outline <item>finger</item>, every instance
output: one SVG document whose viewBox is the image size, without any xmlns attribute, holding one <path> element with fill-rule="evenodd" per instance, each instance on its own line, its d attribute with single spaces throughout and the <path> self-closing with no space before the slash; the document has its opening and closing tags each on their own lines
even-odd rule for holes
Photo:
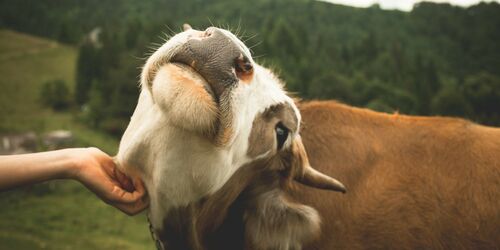
<svg viewBox="0 0 500 250">
<path fill-rule="evenodd" d="M 117 181 L 121 186 L 124 189 L 129 192 L 133 192 L 134 190 L 134 185 L 131 179 L 117 168 L 114 168 L 114 175 Z"/>
<path fill-rule="evenodd" d="M 146 190 L 144 184 L 141 180 L 140 178 L 136 178 L 133 180 L 133 184 L 134 186 L 136 191 L 142 194 L 146 193 Z"/>
<path fill-rule="evenodd" d="M 146 209 L 149 205 L 149 201 L 146 199 L 141 199 L 139 202 L 130 204 L 125 204 L 121 203 L 115 204 L 110 204 L 112 205 L 128 215 L 133 216 L 131 215 L 135 215 Z"/>
<path fill-rule="evenodd" d="M 125 190 L 118 186 L 114 186 L 113 191 L 112 189 L 112 194 L 114 198 L 112 201 L 122 203 L 135 203 L 146 195 L 146 191 L 144 185 L 140 179 L 135 179 L 134 181 L 135 191 L 133 192 L 128 192 Z"/>
<path fill-rule="evenodd" d="M 137 189 L 133 192 L 128 192 L 120 187 L 115 185 L 112 190 L 111 193 L 110 201 L 116 203 L 133 203 L 138 202 L 145 194 L 144 190 L 141 194 Z"/>
</svg>

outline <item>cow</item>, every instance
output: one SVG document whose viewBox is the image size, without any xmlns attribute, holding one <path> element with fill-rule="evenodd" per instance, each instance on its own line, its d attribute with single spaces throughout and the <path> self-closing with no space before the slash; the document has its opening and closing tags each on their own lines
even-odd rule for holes
<svg viewBox="0 0 500 250">
<path fill-rule="evenodd" d="M 152 233 L 159 249 L 278 249 L 391 248 L 438 248 L 499 247 L 499 173 L 500 133 L 497 129 L 484 127 L 460 120 L 445 118 L 416 118 L 399 115 L 389 115 L 353 108 L 333 102 L 299 102 L 287 93 L 282 82 L 269 70 L 254 61 L 248 48 L 231 32 L 213 26 L 201 32 L 186 25 L 184 31 L 172 37 L 148 58 L 141 73 L 141 91 L 137 105 L 121 141 L 116 160 L 121 169 L 129 175 L 140 177 L 145 183 L 150 200 L 149 217 Z"/>
<path fill-rule="evenodd" d="M 301 135 L 311 163 L 317 170 L 340 179 L 350 189 L 347 195 L 339 197 L 325 192 L 303 188 L 295 190 L 294 197 L 301 202 L 317 209 L 322 219 L 321 236 L 304 249 L 498 249 L 500 245 L 500 129 L 483 126 L 462 119 L 442 117 L 420 117 L 381 113 L 349 106 L 331 101 L 312 101 L 300 105 L 303 123 Z"/>
</svg>

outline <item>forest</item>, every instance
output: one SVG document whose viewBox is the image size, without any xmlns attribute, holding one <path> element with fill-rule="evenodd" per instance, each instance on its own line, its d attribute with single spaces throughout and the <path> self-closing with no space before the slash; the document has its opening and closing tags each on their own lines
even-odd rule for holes
<svg viewBox="0 0 500 250">
<path fill-rule="evenodd" d="M 442 115 L 462 117 L 487 125 L 500 125 L 500 3 L 482 3 L 466 8 L 427 2 L 418 3 L 411 12 L 381 10 L 377 5 L 362 9 L 309 0 L 256 0 L 252 1 L 210 0 L 179 1 L 173 0 L 106 0 L 0 0 L 0 27 L 48 38 L 79 48 L 75 91 L 69 92 L 59 78 L 46 83 L 42 91 L 44 104 L 57 109 L 78 109 L 78 118 L 94 128 L 119 136 L 126 126 L 138 98 L 140 68 L 149 54 L 170 36 L 178 32 L 183 23 L 188 23 L 198 30 L 216 26 L 232 30 L 251 48 L 256 61 L 275 70 L 286 83 L 287 89 L 303 99 L 334 99 L 349 104 L 381 111 L 417 115 Z"/>
</svg>

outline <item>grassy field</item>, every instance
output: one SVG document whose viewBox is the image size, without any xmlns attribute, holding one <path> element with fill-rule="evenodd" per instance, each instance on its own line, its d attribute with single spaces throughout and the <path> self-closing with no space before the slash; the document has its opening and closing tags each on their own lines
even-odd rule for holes
<svg viewBox="0 0 500 250">
<path fill-rule="evenodd" d="M 0 193 L 0 249 L 153 249 L 154 245 L 150 238 L 148 227 L 144 214 L 133 217 L 127 216 L 102 202 L 77 182 L 69 181 L 54 181 L 52 182 Z M 111 154 L 116 153 L 118 143 L 117 139 L 90 129 L 76 121 L 71 113 L 57 113 L 39 105 L 39 93 L 41 85 L 47 80 L 63 79 L 73 91 L 75 66 L 77 50 L 51 41 L 6 30 L 0 30 L 0 107 L 0 133 L 11 133 L 33 131 L 38 134 L 55 129 L 67 129 L 74 133 L 77 146 L 96 146 Z"/>
<path fill-rule="evenodd" d="M 10 31 L 0 30 L 0 75 L 1 73 L 0 84 L 1 88 L 0 95 L 0 131 L 12 131 L 41 130 L 45 129 L 45 122 L 49 122 L 45 118 L 51 116 L 50 111 L 41 107 L 39 100 L 39 92 L 42 84 L 47 81 L 57 79 L 61 79 L 65 81 L 71 89 L 74 84 L 74 79 L 76 52 L 74 48 L 59 45 L 54 42 L 17 33 Z"/>
</svg>

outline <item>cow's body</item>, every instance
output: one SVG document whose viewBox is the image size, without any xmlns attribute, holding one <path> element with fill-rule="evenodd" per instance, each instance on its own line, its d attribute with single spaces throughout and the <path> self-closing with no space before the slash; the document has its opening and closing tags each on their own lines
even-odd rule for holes
<svg viewBox="0 0 500 250">
<path fill-rule="evenodd" d="M 295 197 L 297 201 L 315 208 L 322 218 L 321 237 L 304 249 L 356 249 L 363 248 L 386 249 L 494 249 L 500 247 L 500 129 L 481 126 L 461 119 L 420 117 L 384 114 L 350 107 L 333 102 L 311 102 L 300 105 L 303 122 L 301 134 L 312 166 L 324 173 L 336 177 L 346 185 L 348 192 L 344 195 L 304 187 L 298 188 Z"/>
<path fill-rule="evenodd" d="M 272 72 L 253 61 L 250 51 L 235 35 L 226 30 L 213 27 L 201 31 L 185 26 L 186 30 L 172 37 L 148 58 L 141 75 L 141 95 L 129 125 L 121 140 L 117 161 L 122 170 L 143 180 L 150 198 L 149 219 L 159 247 L 163 249 L 265 249 L 288 250 L 292 249 L 421 248 L 494 248 L 499 246 L 500 202 L 500 130 L 481 126 L 461 120 L 444 118 L 419 118 L 384 114 L 352 108 L 331 102 L 314 102 L 302 105 L 302 114 L 279 80 Z M 329 176 L 337 177 L 347 185 L 348 193 L 344 195 L 319 190 L 346 192 L 345 185 Z"/>
</svg>

